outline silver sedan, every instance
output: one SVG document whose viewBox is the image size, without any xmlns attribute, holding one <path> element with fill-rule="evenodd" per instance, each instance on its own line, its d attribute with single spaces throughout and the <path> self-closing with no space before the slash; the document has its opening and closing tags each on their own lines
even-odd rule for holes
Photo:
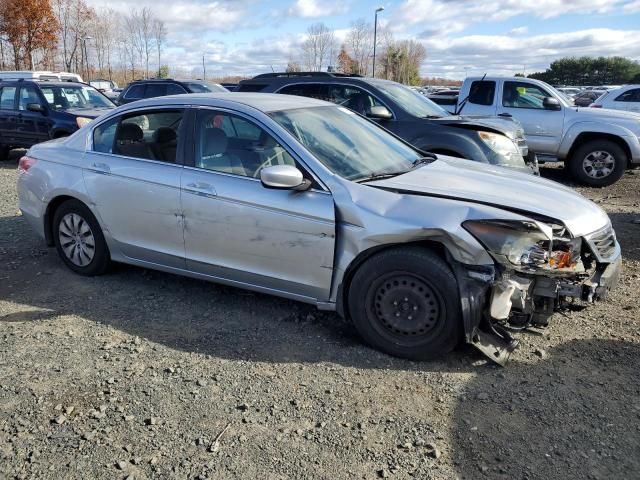
<svg viewBox="0 0 640 480">
<path fill-rule="evenodd" d="M 374 123 L 339 106 L 307 98 L 265 94 L 223 93 L 155 98 L 123 106 L 93 121 L 70 137 L 36 145 L 20 160 L 18 186 L 20 210 L 39 235 L 58 251 L 66 266 L 81 275 L 99 275 L 114 261 L 246 288 L 314 304 L 320 309 L 337 311 L 352 322 L 367 343 L 388 353 L 412 359 L 423 359 L 448 352 L 462 339 L 473 344 L 501 364 L 517 343 L 504 327 L 546 326 L 549 315 L 576 299 L 589 302 L 603 297 L 617 283 L 621 252 L 607 215 L 596 205 L 557 183 L 492 166 L 420 152 Z"/>
</svg>

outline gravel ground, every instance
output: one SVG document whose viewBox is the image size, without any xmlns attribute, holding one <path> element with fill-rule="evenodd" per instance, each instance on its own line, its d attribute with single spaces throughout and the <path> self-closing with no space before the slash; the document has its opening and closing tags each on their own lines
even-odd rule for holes
<svg viewBox="0 0 640 480">
<path fill-rule="evenodd" d="M 640 175 L 627 174 L 619 183 L 606 189 L 579 189 L 609 211 L 624 250 L 624 276 L 609 302 L 554 317 L 544 334 L 519 333 L 521 345 L 506 368 L 494 367 L 473 350 L 464 347 L 438 362 L 417 363 L 391 358 L 361 345 L 352 329 L 335 316 L 293 302 L 157 272 L 119 265 L 105 276 L 88 279 L 74 275 L 30 230 L 17 211 L 15 162 L 0 163 L 0 478 L 77 479 L 151 478 L 292 479 L 384 478 L 403 479 L 640 479 L 640 400 L 637 370 L 640 365 L 640 223 Z M 561 170 L 546 168 L 543 175 L 563 181 Z"/>
</svg>

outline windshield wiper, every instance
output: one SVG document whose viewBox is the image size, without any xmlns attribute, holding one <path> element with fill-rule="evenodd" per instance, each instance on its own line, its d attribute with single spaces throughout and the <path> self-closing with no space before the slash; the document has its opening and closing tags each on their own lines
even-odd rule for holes
<svg viewBox="0 0 640 480">
<path fill-rule="evenodd" d="M 412 169 L 414 169 L 418 167 L 419 166 L 429 164 L 437 160 L 437 156 L 434 154 L 429 153 L 423 157 L 421 157 L 417 159 L 412 162 Z"/>
<path fill-rule="evenodd" d="M 462 110 L 468 101 L 471 94 L 471 89 L 470 87 L 469 93 L 462 101 L 458 103 L 459 107 L 454 111 L 454 115 L 459 116 L 462 111 Z M 487 75 L 486 72 L 481 79 L 480 82 L 483 82 Z"/>
<path fill-rule="evenodd" d="M 370 181 L 377 180 L 394 177 L 408 172 L 410 170 L 402 170 L 404 171 L 384 172 L 375 172 L 370 174 L 366 176 L 353 181 L 356 183 L 362 183 Z"/>
</svg>

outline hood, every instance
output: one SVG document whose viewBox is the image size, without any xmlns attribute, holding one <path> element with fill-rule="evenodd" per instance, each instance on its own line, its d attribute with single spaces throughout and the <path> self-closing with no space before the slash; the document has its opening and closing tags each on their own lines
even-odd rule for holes
<svg viewBox="0 0 640 480">
<path fill-rule="evenodd" d="M 395 177 L 366 183 L 367 185 L 402 191 L 408 193 L 436 196 L 485 204 L 511 211 L 528 212 L 561 221 L 574 236 L 582 236 L 597 231 L 610 223 L 607 214 L 598 206 L 573 190 L 558 183 L 530 175 L 523 174 L 504 168 L 439 155 L 436 161 L 423 167 Z"/>
<path fill-rule="evenodd" d="M 106 107 L 101 108 L 72 108 L 64 110 L 64 112 L 79 117 L 84 117 L 93 119 L 98 117 L 110 111 L 115 107 L 110 108 Z"/>
<path fill-rule="evenodd" d="M 512 119 L 486 116 L 466 116 L 454 115 L 429 120 L 450 126 L 459 126 L 465 128 L 472 128 L 478 130 L 483 130 L 494 131 L 508 136 L 513 139 L 523 136 L 523 130 L 519 122 Z"/>
</svg>

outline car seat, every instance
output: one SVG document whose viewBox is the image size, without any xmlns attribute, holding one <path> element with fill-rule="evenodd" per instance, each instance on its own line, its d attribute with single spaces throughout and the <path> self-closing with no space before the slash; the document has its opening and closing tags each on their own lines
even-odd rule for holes
<svg viewBox="0 0 640 480">
<path fill-rule="evenodd" d="M 176 162 L 177 138 L 177 134 L 171 127 L 159 127 L 154 132 L 152 137 L 153 142 L 152 146 L 156 153 L 156 157 L 167 162 Z"/>
<path fill-rule="evenodd" d="M 116 134 L 116 139 L 114 153 L 130 157 L 149 159 L 156 159 L 153 150 L 144 140 L 144 133 L 140 126 L 133 123 L 128 123 L 124 122 L 118 128 Z"/>
<path fill-rule="evenodd" d="M 227 152 L 228 142 L 228 138 L 224 131 L 218 128 L 205 128 L 202 135 L 201 152 L 201 157 L 196 166 L 210 170 L 239 175 L 248 176 L 247 172 L 238 156 Z"/>
</svg>

